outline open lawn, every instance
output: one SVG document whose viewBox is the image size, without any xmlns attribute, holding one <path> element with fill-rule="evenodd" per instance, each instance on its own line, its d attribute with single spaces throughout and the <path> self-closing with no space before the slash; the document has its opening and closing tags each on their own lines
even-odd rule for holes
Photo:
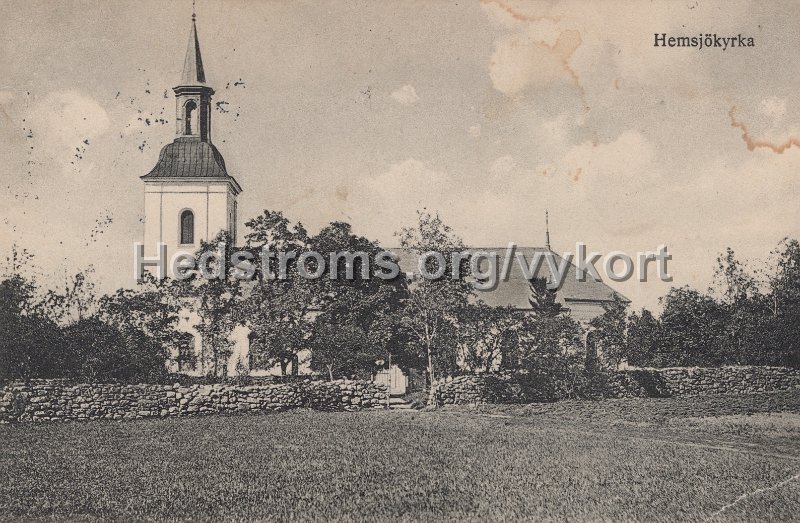
<svg viewBox="0 0 800 523">
<path fill-rule="evenodd" d="M 346 520 L 360 519 L 381 520 L 683 520 L 687 521 L 800 520 L 800 399 L 796 392 L 743 398 L 621 400 L 598 402 L 563 402 L 551 405 L 454 408 L 432 412 L 396 411 L 341 413 L 297 411 L 275 414 L 115 422 L 0 426 L 0 519 L 160 520 L 283 520 L 287 519 Z"/>
</svg>

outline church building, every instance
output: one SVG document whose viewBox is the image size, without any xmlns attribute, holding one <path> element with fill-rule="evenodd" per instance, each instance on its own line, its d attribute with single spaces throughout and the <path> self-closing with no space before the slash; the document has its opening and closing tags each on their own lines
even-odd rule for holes
<svg viewBox="0 0 800 523">
<path fill-rule="evenodd" d="M 144 181 L 145 198 L 144 255 L 149 258 L 159 257 L 157 244 L 165 244 L 167 261 L 177 252 L 195 253 L 202 241 L 213 239 L 220 231 L 228 231 L 235 240 L 237 236 L 237 200 L 243 189 L 228 172 L 222 155 L 212 142 L 212 104 L 213 88 L 207 84 L 196 26 L 196 18 L 193 13 L 189 41 L 180 82 L 174 89 L 176 108 L 176 138 L 162 148 L 156 166 L 140 179 Z M 571 265 L 556 298 L 572 316 L 586 327 L 590 320 L 603 312 L 603 304 L 613 300 L 615 291 L 602 282 L 578 281 L 575 275 L 575 267 Z M 481 299 L 493 306 L 512 306 L 520 310 L 532 310 L 529 301 L 530 285 L 515 262 L 508 280 L 499 282 L 493 290 L 477 293 Z M 249 363 L 248 329 L 239 326 L 233 333 L 234 350 L 228 365 L 228 375 L 234 375 L 238 366 Z M 202 341 L 194 326 L 198 318 L 187 309 L 181 316 L 180 328 L 194 337 L 194 349 L 196 356 L 202 354 Z M 415 254 L 401 249 L 391 249 L 399 255 L 399 266 L 404 273 L 417 271 Z M 389 384 L 395 392 L 404 388 L 402 372 L 394 368 Z M 176 364 L 169 370 L 191 374 L 204 374 L 202 364 L 188 368 Z M 549 230 L 545 248 L 520 247 L 516 250 L 530 260 L 536 251 L 549 250 Z M 279 369 L 249 369 L 253 376 L 279 373 Z M 473 251 L 496 251 L 500 257 L 499 265 L 503 264 L 504 248 L 472 248 Z M 547 268 L 542 268 L 537 277 L 543 276 Z M 556 262 L 560 264 L 562 260 L 556 254 Z"/>
</svg>

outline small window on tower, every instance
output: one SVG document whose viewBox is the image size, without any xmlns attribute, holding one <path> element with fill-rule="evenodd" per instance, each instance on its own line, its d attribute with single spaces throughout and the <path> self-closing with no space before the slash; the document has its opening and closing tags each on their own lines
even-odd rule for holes
<svg viewBox="0 0 800 523">
<path fill-rule="evenodd" d="M 194 221 L 193 212 L 190 210 L 184 210 L 180 216 L 180 222 L 181 226 L 180 233 L 180 244 L 194 244 Z"/>
<path fill-rule="evenodd" d="M 196 115 L 197 105 L 192 99 L 186 103 L 185 110 L 185 135 L 192 135 L 192 130 L 193 120 Z"/>
</svg>

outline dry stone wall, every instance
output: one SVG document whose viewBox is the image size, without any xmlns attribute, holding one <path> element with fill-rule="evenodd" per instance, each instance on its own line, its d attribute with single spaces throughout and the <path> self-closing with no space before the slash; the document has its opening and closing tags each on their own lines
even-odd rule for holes
<svg viewBox="0 0 800 523">
<path fill-rule="evenodd" d="M 735 367 L 700 368 L 696 367 L 654 369 L 650 368 L 634 369 L 610 373 L 604 387 L 604 395 L 608 397 L 667 397 L 714 394 L 745 394 L 789 390 L 800 387 L 800 369 L 776 367 L 740 366 Z"/>
<path fill-rule="evenodd" d="M 197 385 L 185 386 L 175 385 L 71 384 L 62 380 L 33 380 L 28 382 L 11 382 L 0 387 L 0 423 L 13 422 L 80 421 L 104 419 L 121 420 L 156 417 L 171 417 L 223 413 L 262 411 L 276 411 L 305 407 L 319 410 L 350 411 L 387 407 L 387 393 L 386 386 L 366 381 L 341 380 L 329 382 L 309 381 L 280 384 L 244 386 L 222 385 Z"/>
<path fill-rule="evenodd" d="M 600 373 L 590 378 L 590 384 L 583 393 L 586 397 L 601 398 L 652 397 L 670 397 L 715 394 L 746 394 L 763 392 L 797 390 L 800 395 L 800 369 L 773 367 L 740 366 L 736 367 L 702 368 L 643 368 Z M 506 374 L 475 374 L 448 378 L 437 383 L 434 395 L 437 405 L 456 404 L 521 403 L 540 401 L 550 401 L 557 398 L 543 396 L 541 391 L 547 387 L 537 388 L 536 379 L 525 376 Z"/>
<path fill-rule="evenodd" d="M 442 380 L 436 384 L 434 394 L 437 405 L 454 404 L 479 404 L 502 403 L 516 403 L 525 401 L 521 388 L 516 384 L 512 374 L 505 373 L 503 374 L 485 374 L 463 375 Z"/>
</svg>

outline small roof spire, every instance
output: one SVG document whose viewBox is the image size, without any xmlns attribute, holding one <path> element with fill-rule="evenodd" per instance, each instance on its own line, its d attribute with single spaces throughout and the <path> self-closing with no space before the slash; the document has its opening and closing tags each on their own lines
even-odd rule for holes
<svg viewBox="0 0 800 523">
<path fill-rule="evenodd" d="M 545 216 L 546 218 L 546 239 L 545 246 L 548 251 L 552 250 L 551 249 L 550 241 L 549 222 L 549 210 L 546 210 Z"/>
<path fill-rule="evenodd" d="M 205 84 L 205 76 L 202 61 L 198 36 L 197 37 L 195 5 L 193 0 L 192 23 L 189 42 L 185 58 L 183 72 L 181 80 L 181 85 L 190 85 Z"/>
</svg>

